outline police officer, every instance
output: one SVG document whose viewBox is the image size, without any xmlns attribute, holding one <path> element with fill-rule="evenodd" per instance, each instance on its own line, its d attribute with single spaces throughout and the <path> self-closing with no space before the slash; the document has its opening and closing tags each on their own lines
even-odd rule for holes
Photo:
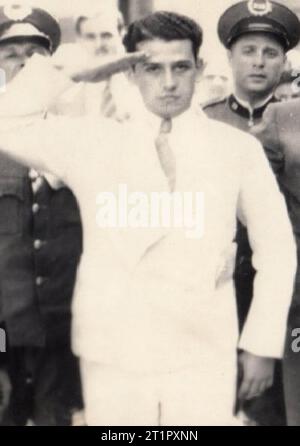
<svg viewBox="0 0 300 446">
<path fill-rule="evenodd" d="M 222 43 L 228 51 L 229 61 L 232 68 L 233 78 L 233 93 L 222 100 L 208 104 L 203 109 L 209 117 L 226 123 L 245 131 L 250 131 L 252 127 L 262 121 L 263 114 L 270 103 L 277 102 L 275 92 L 280 80 L 286 64 L 286 52 L 298 44 L 300 37 L 300 24 L 296 15 L 288 8 L 275 2 L 267 0 L 252 0 L 240 2 L 227 9 L 221 17 L 218 24 L 218 34 Z M 240 327 L 244 324 L 252 298 L 253 290 L 253 280 L 255 272 L 251 264 L 251 252 L 246 230 L 239 223 L 237 235 L 238 248 L 235 277 L 236 290 Z M 270 391 L 270 395 L 244 406 L 250 418 L 261 424 L 284 424 L 284 416 L 280 378 L 275 377 L 275 387 Z"/>
<path fill-rule="evenodd" d="M 275 2 L 267 0 L 251 0 L 239 2 L 225 11 L 218 22 L 218 34 L 222 43 L 228 51 L 229 61 L 232 68 L 234 89 L 233 94 L 222 100 L 206 105 L 205 111 L 209 117 L 225 122 L 246 131 L 261 120 L 264 111 L 270 102 L 275 102 L 274 93 L 285 67 L 287 51 L 295 47 L 299 41 L 300 33 L 300 25 L 297 16 L 288 8 Z"/>
<path fill-rule="evenodd" d="M 82 248 L 80 215 L 74 195 L 55 177 L 26 168 L 1 154 L 0 159 L 0 289 L 1 317 L 7 333 L 9 346 L 6 367 L 12 386 L 9 403 L 2 420 L 2 425 L 25 425 L 30 420 L 39 425 L 70 425 L 73 410 L 81 409 L 81 394 L 78 364 L 70 349 L 70 307 L 77 267 Z M 8 84 L 25 65 L 31 56 L 37 53 L 49 58 L 60 43 L 60 27 L 54 18 L 42 9 L 18 5 L 0 7 L 0 66 Z"/>
</svg>

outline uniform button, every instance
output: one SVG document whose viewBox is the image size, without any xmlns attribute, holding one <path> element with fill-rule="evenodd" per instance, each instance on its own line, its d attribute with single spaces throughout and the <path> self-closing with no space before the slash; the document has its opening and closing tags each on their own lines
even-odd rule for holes
<svg viewBox="0 0 300 446">
<path fill-rule="evenodd" d="M 38 203 L 34 203 L 32 206 L 32 212 L 35 214 L 39 212 L 40 207 Z"/>
<path fill-rule="evenodd" d="M 36 284 L 37 286 L 41 286 L 44 282 L 45 279 L 43 277 L 39 276 L 36 278 Z"/>
<path fill-rule="evenodd" d="M 34 249 L 39 250 L 42 246 L 42 241 L 37 239 L 38 240 L 34 240 Z"/>
<path fill-rule="evenodd" d="M 27 376 L 26 379 L 26 385 L 31 385 L 33 382 L 33 378 L 31 376 Z"/>
<path fill-rule="evenodd" d="M 36 284 L 37 286 L 41 286 L 42 285 L 44 281 L 43 277 L 39 276 L 36 278 Z"/>
</svg>

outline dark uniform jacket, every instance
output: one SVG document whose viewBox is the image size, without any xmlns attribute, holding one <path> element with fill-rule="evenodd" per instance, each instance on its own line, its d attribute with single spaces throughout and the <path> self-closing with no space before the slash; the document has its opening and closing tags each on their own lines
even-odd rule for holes
<svg viewBox="0 0 300 446">
<path fill-rule="evenodd" d="M 284 103 L 274 104 L 267 109 L 264 115 L 264 122 L 259 126 L 254 128 L 253 132 L 261 141 L 264 147 L 286 197 L 295 234 L 296 234 L 299 247 L 300 233 L 300 99 L 295 99 Z"/>
<path fill-rule="evenodd" d="M 276 174 L 281 188 L 285 196 L 297 244 L 298 258 L 298 266 L 292 303 L 290 310 L 287 332 L 286 345 L 285 353 L 283 363 L 283 369 L 285 404 L 289 426 L 300 426 L 300 354 L 292 349 L 293 344 L 297 339 L 294 334 L 294 330 L 298 331 L 300 324 L 300 99 L 295 99 L 290 101 L 277 104 L 273 104 L 269 106 L 264 115 L 264 120 L 260 125 L 253 129 L 253 134 L 259 138 L 264 146 L 269 159 Z M 284 240 L 278 240 L 278 243 L 284 243 Z"/>
<path fill-rule="evenodd" d="M 44 346 L 48 343 L 69 343 L 70 331 L 70 308 L 77 268 L 82 248 L 82 237 L 79 211 L 75 197 L 66 186 L 54 191 L 45 179 L 38 191 L 34 195 L 28 169 L 0 153 L 0 317 L 4 320 L 10 346 Z"/>
<path fill-rule="evenodd" d="M 272 104 L 266 111 L 264 115 L 264 122 L 259 126 L 253 129 L 253 133 L 260 139 L 265 149 L 286 199 L 289 212 L 298 248 L 298 266 L 300 263 L 300 99 L 295 99 L 290 101 L 278 104 Z M 298 317 L 297 324 L 300 324 L 300 268 L 299 265 L 296 280 L 296 286 L 293 303 L 298 309 L 297 313 Z"/>
<path fill-rule="evenodd" d="M 264 112 L 270 103 L 277 102 L 277 98 L 273 97 L 266 103 L 263 106 L 256 109 L 251 113 L 249 109 L 246 108 L 238 102 L 234 95 L 230 95 L 230 96 L 220 101 L 214 102 L 207 105 L 203 107 L 205 113 L 211 118 L 231 125 L 241 130 L 249 132 L 252 127 L 260 123 L 262 119 Z"/>
</svg>

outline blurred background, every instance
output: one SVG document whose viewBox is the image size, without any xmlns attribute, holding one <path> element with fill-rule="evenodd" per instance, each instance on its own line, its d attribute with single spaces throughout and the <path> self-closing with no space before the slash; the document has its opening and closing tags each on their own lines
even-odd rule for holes
<svg viewBox="0 0 300 446">
<path fill-rule="evenodd" d="M 75 38 L 74 22 L 79 15 L 86 14 L 92 14 L 106 5 L 111 5 L 112 8 L 117 6 L 122 12 L 124 16 L 126 24 L 137 18 L 141 17 L 154 10 L 163 9 L 172 10 L 189 15 L 199 22 L 204 30 L 205 39 L 203 49 L 203 56 L 213 63 L 215 59 L 220 64 L 220 57 L 224 58 L 224 50 L 219 43 L 216 34 L 216 25 L 220 16 L 225 9 L 232 4 L 237 2 L 234 0 L 150 0 L 66 0 L 63 2 L 60 0 L 21 0 L 20 3 L 41 6 L 47 9 L 55 15 L 60 21 L 63 31 L 63 42 L 72 42 Z M 300 0 L 279 0 L 278 2 L 286 5 L 290 7 L 300 15 Z M 10 3 L 16 3 L 16 1 L 11 1 Z"/>
<path fill-rule="evenodd" d="M 153 11 L 162 9 L 174 11 L 188 15 L 199 22 L 204 31 L 204 41 L 200 56 L 204 62 L 204 69 L 202 82 L 198 87 L 199 101 L 204 104 L 209 100 L 221 97 L 231 89 L 231 71 L 228 64 L 226 51 L 219 42 L 217 34 L 217 23 L 221 15 L 228 7 L 237 2 L 237 0 L 64 0 L 64 3 L 60 0 L 9 0 L 4 3 L 15 3 L 28 4 L 45 8 L 57 18 L 62 28 L 62 44 L 58 56 L 61 61 L 81 59 L 79 57 L 70 53 L 70 49 L 76 41 L 75 23 L 79 16 L 93 16 L 103 9 L 120 10 L 124 18 L 125 25 L 136 19 L 144 16 Z M 298 76 L 300 72 L 300 46 L 288 54 L 288 63 L 286 69 L 294 72 Z M 300 16 L 300 0 L 276 0 L 291 8 Z"/>
</svg>

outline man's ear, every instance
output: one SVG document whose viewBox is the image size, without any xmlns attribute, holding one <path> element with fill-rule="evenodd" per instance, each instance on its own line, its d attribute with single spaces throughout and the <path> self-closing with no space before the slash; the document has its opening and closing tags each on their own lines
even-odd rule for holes
<svg viewBox="0 0 300 446">
<path fill-rule="evenodd" d="M 230 65 L 231 65 L 232 61 L 232 50 L 227 50 L 227 58 Z"/>
<path fill-rule="evenodd" d="M 283 71 L 284 71 L 287 70 L 285 71 L 291 70 L 292 66 L 291 68 L 291 64 L 287 57 L 287 55 L 285 52 L 284 57 L 284 66 Z"/>
<path fill-rule="evenodd" d="M 206 66 L 206 65 L 203 59 L 201 58 L 197 58 L 196 62 L 197 74 L 197 79 L 199 79 L 202 75 Z"/>
</svg>

